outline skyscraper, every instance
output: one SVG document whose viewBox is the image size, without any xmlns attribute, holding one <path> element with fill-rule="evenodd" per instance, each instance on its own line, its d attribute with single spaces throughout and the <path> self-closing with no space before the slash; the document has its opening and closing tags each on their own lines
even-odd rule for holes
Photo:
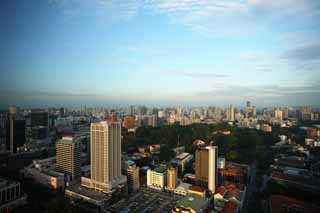
<svg viewBox="0 0 320 213">
<path fill-rule="evenodd" d="M 109 192 L 113 189 L 121 184 L 126 183 L 126 177 L 121 174 L 121 124 L 118 122 L 109 122 L 103 121 L 98 123 L 91 123 L 91 184 L 90 182 L 91 187 L 98 191 Z"/>
<path fill-rule="evenodd" d="M 70 137 L 64 137 L 56 143 L 56 170 L 62 173 L 63 173 L 69 177 L 71 182 L 76 182 L 80 180 L 81 176 L 81 161 L 80 156 L 81 152 L 80 147 L 80 143 L 76 141 L 72 140 L 74 139 Z"/>
<path fill-rule="evenodd" d="M 208 182 L 208 150 L 203 148 L 199 148 L 201 149 L 196 150 L 195 156 L 195 172 L 196 180 L 199 182 L 204 183 Z"/>
<path fill-rule="evenodd" d="M 215 189 L 217 184 L 217 163 L 218 151 L 218 147 L 211 144 L 211 145 L 206 147 L 206 148 L 208 151 L 208 189 L 213 193 L 215 193 Z"/>
<path fill-rule="evenodd" d="M 217 167 L 218 147 L 214 146 L 211 142 L 210 146 L 196 150 L 196 154 L 195 169 L 196 180 L 199 184 L 204 185 L 208 184 L 208 189 L 212 192 L 214 193 L 217 182 Z"/>
</svg>

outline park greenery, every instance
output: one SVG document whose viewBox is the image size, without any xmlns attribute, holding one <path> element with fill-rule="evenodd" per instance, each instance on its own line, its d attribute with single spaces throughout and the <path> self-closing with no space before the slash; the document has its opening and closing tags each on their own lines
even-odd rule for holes
<svg viewBox="0 0 320 213">
<path fill-rule="evenodd" d="M 160 153 L 160 160 L 164 160 L 169 161 L 174 155 L 171 150 L 178 146 L 185 146 L 185 151 L 194 154 L 197 147 L 192 143 L 198 139 L 205 141 L 208 145 L 211 140 L 218 146 L 219 155 L 225 156 L 227 160 L 243 163 L 250 163 L 255 160 L 260 161 L 266 157 L 270 148 L 275 142 L 279 141 L 279 134 L 284 134 L 281 128 L 277 128 L 271 133 L 267 133 L 253 129 L 234 127 L 236 126 L 231 126 L 226 123 L 221 123 L 219 124 L 194 124 L 186 126 L 173 125 L 154 127 L 144 126 L 137 128 L 136 133 L 126 131 L 126 129 L 123 130 L 123 139 L 122 143 L 124 151 L 131 152 L 136 151 L 139 146 L 154 144 L 161 144 L 162 146 Z M 216 134 L 213 133 L 219 130 L 226 130 L 230 131 L 230 135 Z"/>
</svg>

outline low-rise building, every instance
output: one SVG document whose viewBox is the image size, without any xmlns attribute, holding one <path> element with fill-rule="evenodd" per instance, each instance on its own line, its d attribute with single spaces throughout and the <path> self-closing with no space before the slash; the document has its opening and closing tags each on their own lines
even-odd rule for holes
<svg viewBox="0 0 320 213">
<path fill-rule="evenodd" d="M 210 200 L 198 195 L 194 194 L 189 194 L 177 202 L 176 206 L 170 211 L 173 213 L 199 213 L 206 212 Z"/>
<path fill-rule="evenodd" d="M 186 196 L 188 193 L 189 189 L 191 186 L 192 185 L 187 183 L 181 182 L 183 183 L 180 183 L 174 191 L 174 195 L 175 194 L 182 196 Z"/>
<path fill-rule="evenodd" d="M 65 175 L 62 173 L 58 172 L 54 170 L 55 164 L 55 158 L 48 158 L 46 159 L 33 161 L 33 163 L 23 169 L 23 173 L 25 177 L 31 178 L 35 180 L 37 182 L 47 187 L 57 190 L 61 190 L 63 191 L 65 187 Z"/>
<path fill-rule="evenodd" d="M 272 195 L 269 200 L 269 208 L 271 213 L 290 212 L 301 212 L 316 213 L 320 212 L 320 206 L 319 206 L 309 203 L 304 202 L 291 197 L 289 197 L 282 195 Z"/>
<path fill-rule="evenodd" d="M 27 195 L 23 193 L 19 182 L 15 181 L 13 181 L 0 177 L 0 213 L 11 212 L 15 207 L 23 205 L 27 203 Z"/>
<path fill-rule="evenodd" d="M 190 163 L 193 159 L 193 155 L 192 155 L 189 153 L 183 152 L 185 153 L 182 153 L 175 157 L 171 162 L 171 164 L 176 165 L 178 168 L 180 177 L 182 177 L 182 176 L 184 173 L 186 169 L 188 163 Z"/>
</svg>

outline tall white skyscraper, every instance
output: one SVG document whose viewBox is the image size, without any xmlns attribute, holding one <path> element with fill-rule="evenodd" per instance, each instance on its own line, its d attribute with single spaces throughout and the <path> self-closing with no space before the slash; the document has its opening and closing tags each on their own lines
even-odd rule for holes
<svg viewBox="0 0 320 213">
<path fill-rule="evenodd" d="M 92 188 L 96 190 L 105 192 L 109 192 L 118 186 L 122 184 L 126 183 L 126 176 L 121 175 L 121 122 L 109 122 L 104 121 L 97 123 L 91 123 L 91 180 L 83 185 Z"/>
<path fill-rule="evenodd" d="M 208 149 L 208 186 L 209 191 L 210 191 L 213 193 L 215 193 L 215 189 L 217 184 L 217 163 L 218 151 L 218 147 L 211 144 L 211 145 L 206 147 L 206 149 Z"/>
<path fill-rule="evenodd" d="M 227 112 L 227 120 L 230 121 L 234 121 L 234 117 L 235 113 L 234 114 L 234 109 L 233 105 L 230 105 L 230 106 Z"/>
</svg>

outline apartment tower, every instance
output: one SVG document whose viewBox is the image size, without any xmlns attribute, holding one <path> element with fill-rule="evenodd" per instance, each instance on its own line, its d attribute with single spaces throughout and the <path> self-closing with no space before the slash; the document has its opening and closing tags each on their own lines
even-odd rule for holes
<svg viewBox="0 0 320 213">
<path fill-rule="evenodd" d="M 110 192 L 114 188 L 121 184 L 126 183 L 126 176 L 121 175 L 121 122 L 110 122 L 102 121 L 97 123 L 91 123 L 91 183 L 91 187 L 98 191 Z"/>
<path fill-rule="evenodd" d="M 56 143 L 56 170 L 66 175 L 70 178 L 69 180 L 73 183 L 80 181 L 81 175 L 81 163 L 80 154 L 81 152 L 80 143 L 76 141 L 74 141 L 72 137 L 64 137 Z"/>
</svg>

